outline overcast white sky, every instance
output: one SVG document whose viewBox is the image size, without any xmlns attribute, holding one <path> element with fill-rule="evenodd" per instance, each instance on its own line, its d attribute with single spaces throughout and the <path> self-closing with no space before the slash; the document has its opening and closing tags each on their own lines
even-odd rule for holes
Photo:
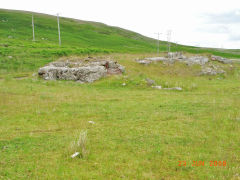
<svg viewBox="0 0 240 180">
<path fill-rule="evenodd" d="M 156 32 L 164 33 L 159 38 L 166 41 L 166 31 L 170 29 L 172 30 L 172 41 L 184 44 L 197 46 L 232 48 L 240 49 L 240 0 L 84 0 L 57 0 L 1 0 L 0 8 L 33 11 L 54 15 L 59 12 L 61 16 L 84 20 L 101 22 L 110 25 L 120 27 L 134 31 L 150 37 L 156 38 Z"/>
</svg>

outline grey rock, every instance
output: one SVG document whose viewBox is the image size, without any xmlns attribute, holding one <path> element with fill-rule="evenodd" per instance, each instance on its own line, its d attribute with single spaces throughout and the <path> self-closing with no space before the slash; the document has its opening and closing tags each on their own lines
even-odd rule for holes
<svg viewBox="0 0 240 180">
<path fill-rule="evenodd" d="M 208 67 L 203 66 L 201 71 L 200 75 L 212 75 L 223 74 L 226 72 L 220 68 L 213 65 L 211 67 L 207 66 Z"/>
<path fill-rule="evenodd" d="M 80 153 L 79 152 L 75 152 L 75 153 L 71 155 L 71 158 L 74 158 L 80 155 Z"/>
<path fill-rule="evenodd" d="M 174 63 L 176 61 L 187 63 L 189 65 L 197 64 L 202 65 L 203 65 L 209 61 L 207 57 L 201 56 L 195 56 L 188 58 L 181 53 L 183 52 L 169 52 L 167 56 L 168 57 L 155 57 L 147 58 L 139 60 L 136 61 L 140 64 L 142 64 L 147 65 L 154 62 L 158 62 L 161 61 L 165 63 Z"/>
<path fill-rule="evenodd" d="M 162 88 L 165 90 L 175 90 L 182 91 L 182 88 L 180 87 L 174 87 L 172 88 Z"/>
<path fill-rule="evenodd" d="M 162 86 L 158 86 L 160 85 L 156 86 L 152 86 L 152 88 L 158 89 L 169 90 L 175 90 L 182 91 L 182 88 L 180 87 L 166 88 L 162 88 Z"/>
<path fill-rule="evenodd" d="M 118 68 L 118 66 L 117 62 L 109 61 L 108 64 L 109 64 L 109 68 Z"/>
<path fill-rule="evenodd" d="M 151 58 L 147 58 L 138 60 L 135 61 L 138 62 L 139 64 L 143 64 L 146 65 L 150 64 L 154 62 L 163 61 L 169 61 L 169 59 L 164 57 L 149 57 Z"/>
<path fill-rule="evenodd" d="M 145 58 L 145 60 L 154 61 L 152 62 L 157 61 L 167 61 L 168 59 L 169 58 L 161 57 L 153 57 L 149 58 Z"/>
<path fill-rule="evenodd" d="M 216 61 L 220 62 L 224 64 L 228 64 L 232 63 L 232 61 L 226 58 L 220 57 L 221 56 L 216 56 L 212 55 L 211 58 L 212 61 Z"/>
<path fill-rule="evenodd" d="M 162 89 L 162 86 L 158 86 L 160 85 L 156 86 L 152 86 L 152 88 L 157 89 Z"/>
<path fill-rule="evenodd" d="M 83 62 L 84 61 L 72 62 L 67 61 L 65 62 L 55 62 L 51 63 L 48 65 L 39 69 L 38 74 L 41 77 L 46 80 L 69 80 L 76 81 L 80 83 L 84 83 L 86 82 L 90 83 L 95 81 L 101 78 L 106 76 L 108 74 L 120 74 L 124 72 L 125 68 L 115 62 L 109 61 L 105 61 Z"/>
<path fill-rule="evenodd" d="M 147 65 L 153 62 L 149 61 L 151 60 L 146 60 L 142 59 L 144 60 L 139 60 L 135 61 L 138 62 L 140 64 Z"/>
<path fill-rule="evenodd" d="M 126 72 L 125 71 L 125 67 L 119 64 L 118 68 L 121 72 L 122 73 Z"/>
<path fill-rule="evenodd" d="M 202 65 L 206 64 L 209 60 L 207 57 L 201 56 L 194 56 L 189 58 L 188 58 L 184 60 L 188 65 L 190 65 L 197 64 Z"/>
<path fill-rule="evenodd" d="M 105 67 L 106 69 L 107 67 L 108 74 L 119 74 L 125 72 L 125 67 L 121 65 L 116 62 L 112 61 L 108 61 L 102 64 L 99 64 Z"/>
<path fill-rule="evenodd" d="M 147 85 L 151 86 L 155 84 L 155 81 L 148 78 L 146 78 Z"/>
</svg>

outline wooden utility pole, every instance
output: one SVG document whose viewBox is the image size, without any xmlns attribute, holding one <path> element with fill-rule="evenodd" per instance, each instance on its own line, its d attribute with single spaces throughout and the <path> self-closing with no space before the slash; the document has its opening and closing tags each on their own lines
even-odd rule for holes
<svg viewBox="0 0 240 180">
<path fill-rule="evenodd" d="M 59 46 L 61 46 L 61 42 L 60 29 L 59 16 L 59 14 L 57 14 L 57 16 L 58 28 L 59 42 Z"/>
<path fill-rule="evenodd" d="M 33 41 L 35 41 L 35 37 L 34 26 L 34 15 L 32 13 L 32 25 L 33 37 Z"/>
</svg>

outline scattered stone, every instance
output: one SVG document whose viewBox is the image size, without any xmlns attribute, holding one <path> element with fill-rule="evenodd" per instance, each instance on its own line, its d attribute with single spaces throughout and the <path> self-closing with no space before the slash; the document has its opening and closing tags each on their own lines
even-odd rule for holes
<svg viewBox="0 0 240 180">
<path fill-rule="evenodd" d="M 88 123 L 92 124 L 96 124 L 95 123 L 94 121 L 88 121 Z"/>
<path fill-rule="evenodd" d="M 182 88 L 180 87 L 166 88 L 162 88 L 162 86 L 153 86 L 151 87 L 157 89 L 170 90 L 175 90 L 182 91 Z"/>
<path fill-rule="evenodd" d="M 209 67 L 203 66 L 202 65 L 202 70 L 200 74 L 201 75 L 212 75 L 223 74 L 226 72 L 224 70 L 216 66 L 212 65 L 211 67 L 207 66 Z"/>
<path fill-rule="evenodd" d="M 162 86 L 152 86 L 152 88 L 158 89 L 162 89 Z"/>
<path fill-rule="evenodd" d="M 92 60 L 87 59 L 83 60 L 79 60 L 74 62 L 68 61 L 60 61 L 51 63 L 46 66 L 39 69 L 38 74 L 41 77 L 46 80 L 71 80 L 76 81 L 80 83 L 86 83 L 86 82 L 90 83 L 108 75 L 117 74 L 122 74 L 125 70 L 125 68 L 116 62 L 112 61 L 104 60 Z"/>
<path fill-rule="evenodd" d="M 155 83 L 155 81 L 148 78 L 146 78 L 147 85 L 150 86 L 154 85 Z"/>
<path fill-rule="evenodd" d="M 71 158 L 73 158 L 77 157 L 80 153 L 79 152 L 75 152 L 72 156 L 71 154 Z"/>
<path fill-rule="evenodd" d="M 123 83 L 122 86 L 126 86 L 126 83 Z"/>
<path fill-rule="evenodd" d="M 141 60 L 137 60 L 138 63 L 147 65 L 153 62 L 156 62 L 161 61 L 165 64 L 166 63 L 172 63 L 176 62 L 176 61 L 185 63 L 188 65 L 192 65 L 196 64 L 201 66 L 202 69 L 200 75 L 213 75 L 226 73 L 222 68 L 212 65 L 209 62 L 209 58 L 204 56 L 197 56 L 187 57 L 182 54 L 182 52 L 169 52 L 167 55 L 167 57 L 156 57 L 146 58 Z M 217 61 L 225 64 L 229 64 L 233 62 L 232 61 L 228 59 L 218 56 L 216 56 L 212 55 L 211 58 L 212 61 Z M 146 80 L 148 84 L 148 85 L 152 86 L 153 85 L 149 80 L 149 82 Z M 233 67 L 232 65 L 231 69 Z"/>
<path fill-rule="evenodd" d="M 180 87 L 174 87 L 172 88 L 162 88 L 165 90 L 175 90 L 182 91 L 182 88 Z"/>
<path fill-rule="evenodd" d="M 194 56 L 189 58 L 188 58 L 184 60 L 188 65 L 190 65 L 197 64 L 202 65 L 206 64 L 209 60 L 207 57 L 199 56 Z"/>
<path fill-rule="evenodd" d="M 14 58 L 12 56 L 8 56 L 9 60 L 10 59 Z"/>
<path fill-rule="evenodd" d="M 196 64 L 203 65 L 209 61 L 207 57 L 199 56 L 195 56 L 188 58 L 181 53 L 183 52 L 169 52 L 167 56 L 168 57 L 156 57 L 146 58 L 139 60 L 135 60 L 140 64 L 142 64 L 147 65 L 154 62 L 158 62 L 161 61 L 165 63 L 174 63 L 176 61 L 184 62 L 190 65 Z"/>
<path fill-rule="evenodd" d="M 153 57 L 149 58 L 145 58 L 145 60 L 148 60 L 153 62 L 156 61 L 164 61 L 168 60 L 168 58 L 162 57 Z"/>
<path fill-rule="evenodd" d="M 224 64 L 228 64 L 232 63 L 232 61 L 226 58 L 220 57 L 221 56 L 216 56 L 212 55 L 211 58 L 212 61 L 216 61 L 220 62 Z"/>
<path fill-rule="evenodd" d="M 150 57 L 152 58 L 147 58 L 139 60 L 136 60 L 136 62 L 140 63 L 138 64 L 142 64 L 146 65 L 150 64 L 154 62 L 165 61 L 169 61 L 169 59 L 164 57 Z"/>
<path fill-rule="evenodd" d="M 152 61 L 147 60 L 135 60 L 140 64 L 147 65 L 153 62 L 150 62 Z"/>
</svg>

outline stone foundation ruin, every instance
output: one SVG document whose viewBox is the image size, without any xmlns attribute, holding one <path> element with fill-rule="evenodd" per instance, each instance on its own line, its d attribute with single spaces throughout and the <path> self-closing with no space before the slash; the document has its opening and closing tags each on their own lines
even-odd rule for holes
<svg viewBox="0 0 240 180">
<path fill-rule="evenodd" d="M 141 59 L 137 59 L 136 62 L 140 64 L 147 65 L 158 62 L 169 63 L 179 62 L 184 63 L 190 66 L 195 64 L 200 65 L 202 70 L 201 70 L 200 74 L 203 75 L 209 75 L 224 74 L 225 72 L 221 67 L 217 65 L 213 65 L 212 62 L 217 61 L 223 64 L 230 64 L 233 62 L 232 61 L 226 58 L 221 57 L 212 55 L 210 59 L 208 57 L 202 56 L 195 56 L 187 57 L 182 54 L 182 52 L 170 52 L 164 57 L 154 57 Z"/>
<path fill-rule="evenodd" d="M 90 58 L 86 58 L 88 59 L 80 60 L 80 59 L 72 61 L 70 60 L 53 62 L 44 67 L 40 68 L 38 72 L 38 75 L 42 78 L 46 80 L 69 80 L 76 81 L 82 83 L 90 83 L 108 75 L 118 74 L 122 74 L 125 70 L 124 66 L 121 65 L 114 61 L 110 60 L 106 60 Z"/>
</svg>

